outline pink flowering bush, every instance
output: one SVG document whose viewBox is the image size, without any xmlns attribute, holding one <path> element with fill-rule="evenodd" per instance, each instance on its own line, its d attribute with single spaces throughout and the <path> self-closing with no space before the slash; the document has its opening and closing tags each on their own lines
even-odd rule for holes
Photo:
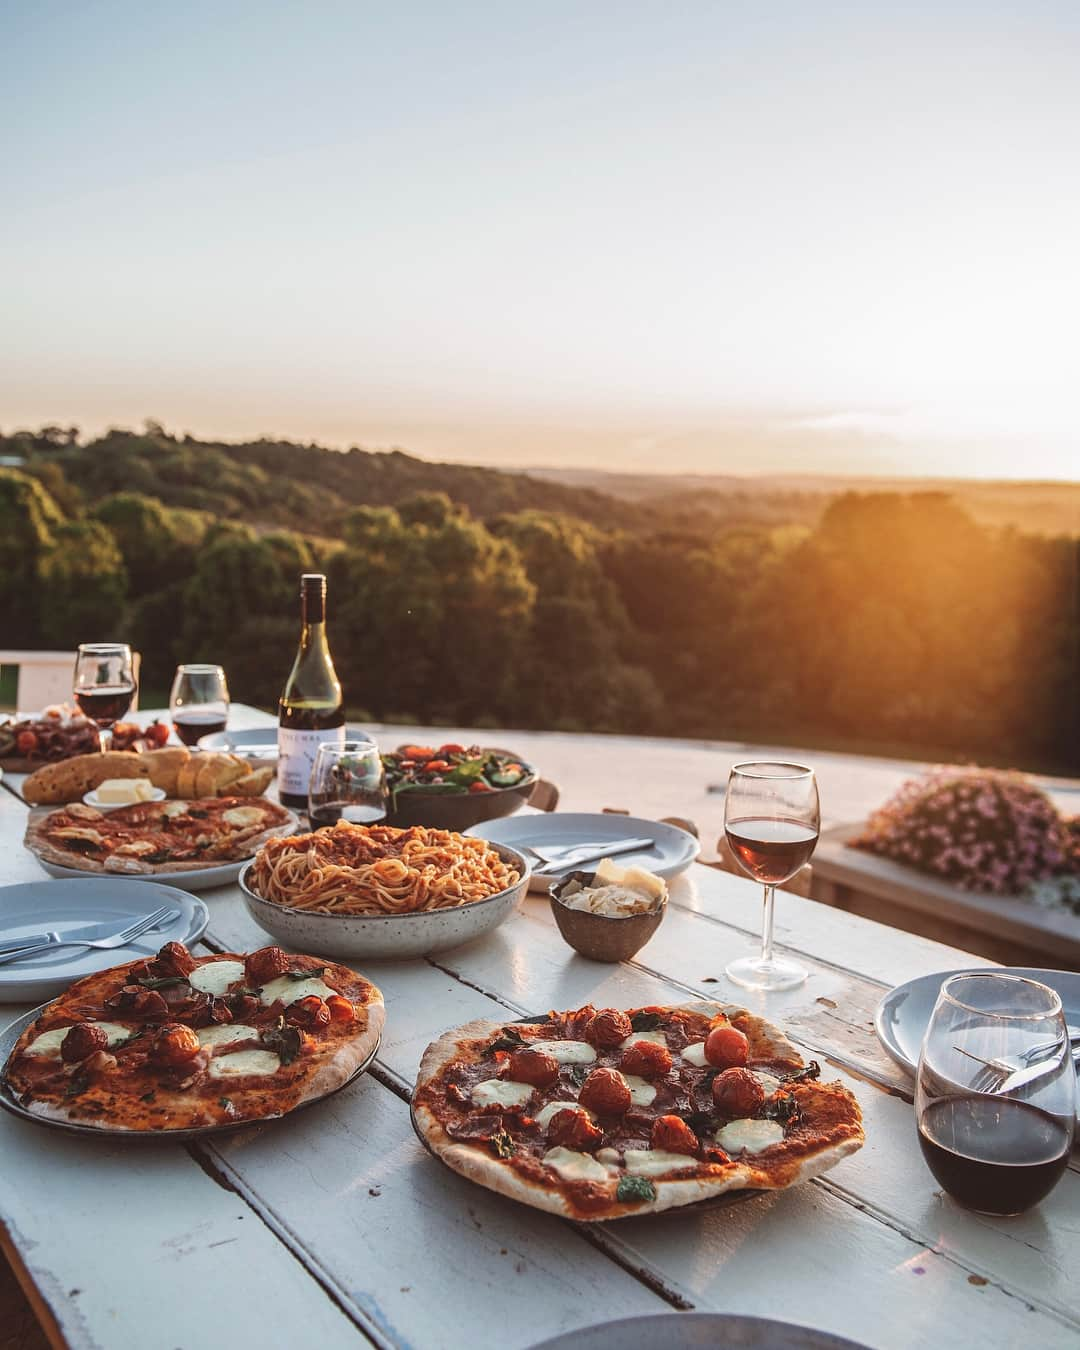
<svg viewBox="0 0 1080 1350">
<path fill-rule="evenodd" d="M 1017 772 L 940 767 L 925 777 L 909 780 L 885 805 L 871 815 L 862 834 L 850 845 L 910 866 L 973 891 L 996 894 L 1016 894 L 1044 879 L 1078 869 L 1072 830 L 1046 794 Z"/>
</svg>

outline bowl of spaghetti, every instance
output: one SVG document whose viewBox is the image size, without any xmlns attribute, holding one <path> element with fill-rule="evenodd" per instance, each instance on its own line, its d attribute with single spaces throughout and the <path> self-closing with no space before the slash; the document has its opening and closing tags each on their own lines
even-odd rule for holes
<svg viewBox="0 0 1080 1350">
<path fill-rule="evenodd" d="M 528 888 L 530 865 L 520 853 L 505 845 L 422 826 L 400 829 L 384 825 L 364 826 L 341 822 L 329 829 L 268 840 L 238 877 L 249 913 L 262 928 L 291 946 L 329 956 L 383 959 L 416 958 L 459 945 L 492 931 L 516 909 Z"/>
</svg>

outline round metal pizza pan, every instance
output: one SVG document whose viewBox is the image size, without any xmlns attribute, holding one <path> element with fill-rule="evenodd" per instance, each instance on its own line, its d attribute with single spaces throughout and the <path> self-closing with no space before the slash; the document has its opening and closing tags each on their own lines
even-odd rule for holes
<svg viewBox="0 0 1080 1350">
<path fill-rule="evenodd" d="M 7 1081 L 6 1072 L 7 1063 L 21 1034 L 50 1006 L 43 1003 L 0 1030 L 0 1061 L 4 1066 L 0 1080 L 0 1109 L 34 1124 L 85 1137 L 141 1143 L 184 1142 L 262 1125 L 285 1119 L 299 1111 L 323 1101 L 348 1087 L 367 1071 L 378 1054 L 381 1036 L 370 1054 L 344 1082 L 321 1096 L 313 1098 L 283 1114 L 257 1119 L 187 1128 L 138 1130 L 94 1126 L 72 1121 L 57 1120 L 40 1116 L 23 1106 Z"/>
<path fill-rule="evenodd" d="M 723 1313 L 692 1313 L 688 1312 L 623 1319 L 578 1329 L 534 1345 L 530 1350 L 654 1350 L 658 1345 L 670 1350 L 867 1350 L 862 1344 L 829 1332 L 765 1318 Z"/>
<path fill-rule="evenodd" d="M 231 884 L 236 881 L 241 870 L 250 859 L 245 859 L 211 867 L 155 874 L 131 874 L 81 870 L 46 862 L 35 854 L 39 865 L 52 877 L 70 879 L 105 878 L 111 881 L 152 880 L 159 879 L 167 884 L 173 884 L 190 891 L 198 891 Z"/>
</svg>

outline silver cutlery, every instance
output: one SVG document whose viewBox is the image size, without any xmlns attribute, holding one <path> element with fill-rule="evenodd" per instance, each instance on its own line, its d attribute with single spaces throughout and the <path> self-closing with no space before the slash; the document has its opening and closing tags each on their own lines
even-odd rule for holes
<svg viewBox="0 0 1080 1350">
<path fill-rule="evenodd" d="M 57 930 L 22 935 L 17 938 L 0 940 L 0 955 L 16 950 L 37 946 L 54 945 L 63 942 L 80 942 L 84 939 L 110 938 L 117 930 L 115 920 L 111 923 L 99 923 L 66 930 L 63 935 Z M 168 925 L 176 914 L 173 909 L 170 913 L 153 925 L 154 930 Z"/>
<path fill-rule="evenodd" d="M 608 853 L 620 853 L 637 849 L 654 847 L 654 840 L 650 838 L 632 838 L 624 839 L 588 841 L 575 844 L 543 846 L 519 844 L 514 846 L 521 851 L 537 858 L 544 864 L 561 863 L 570 857 L 575 857 L 581 853 L 602 850 Z"/>
<path fill-rule="evenodd" d="M 114 949 L 123 946 L 153 928 L 165 918 L 176 913 L 173 907 L 167 905 L 133 922 L 112 935 L 96 939 L 67 939 L 56 942 L 47 942 L 23 947 L 0 954 L 0 965 L 6 965 L 30 955 L 72 946 L 100 949 Z"/>
<path fill-rule="evenodd" d="M 1039 1043 L 1013 1056 L 1001 1056 L 986 1060 L 958 1046 L 953 1046 L 957 1052 L 983 1065 L 983 1070 L 973 1081 L 972 1086 L 977 1091 L 991 1091 L 996 1093 L 1006 1090 L 1004 1084 L 1008 1082 L 1014 1087 L 1037 1078 L 1043 1070 L 1054 1066 L 1045 1064 L 1045 1059 L 1062 1045 L 1060 1038 Z M 1066 1026 L 1067 1037 L 1071 1046 L 1074 1060 L 1080 1055 L 1080 1027 Z M 999 1086 L 994 1086 L 996 1079 Z"/>
<path fill-rule="evenodd" d="M 649 838 L 612 841 L 590 845 L 581 845 L 568 849 L 557 856 L 545 861 L 541 867 L 535 869 L 535 875 L 542 876 L 551 875 L 576 868 L 581 864 L 598 860 L 602 858 L 630 852 L 636 852 L 655 848 L 655 841 Z"/>
</svg>

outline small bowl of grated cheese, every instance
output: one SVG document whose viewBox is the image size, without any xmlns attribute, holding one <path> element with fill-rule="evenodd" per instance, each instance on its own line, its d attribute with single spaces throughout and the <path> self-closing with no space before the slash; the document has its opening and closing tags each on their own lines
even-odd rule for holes
<svg viewBox="0 0 1080 1350">
<path fill-rule="evenodd" d="M 595 872 L 574 871 L 554 882 L 549 891 L 551 909 L 561 935 L 578 953 L 592 960 L 614 962 L 629 959 L 651 939 L 666 913 L 668 895 L 666 883 L 655 875 L 637 867 L 623 868 L 606 857 L 598 865 Z"/>
</svg>

